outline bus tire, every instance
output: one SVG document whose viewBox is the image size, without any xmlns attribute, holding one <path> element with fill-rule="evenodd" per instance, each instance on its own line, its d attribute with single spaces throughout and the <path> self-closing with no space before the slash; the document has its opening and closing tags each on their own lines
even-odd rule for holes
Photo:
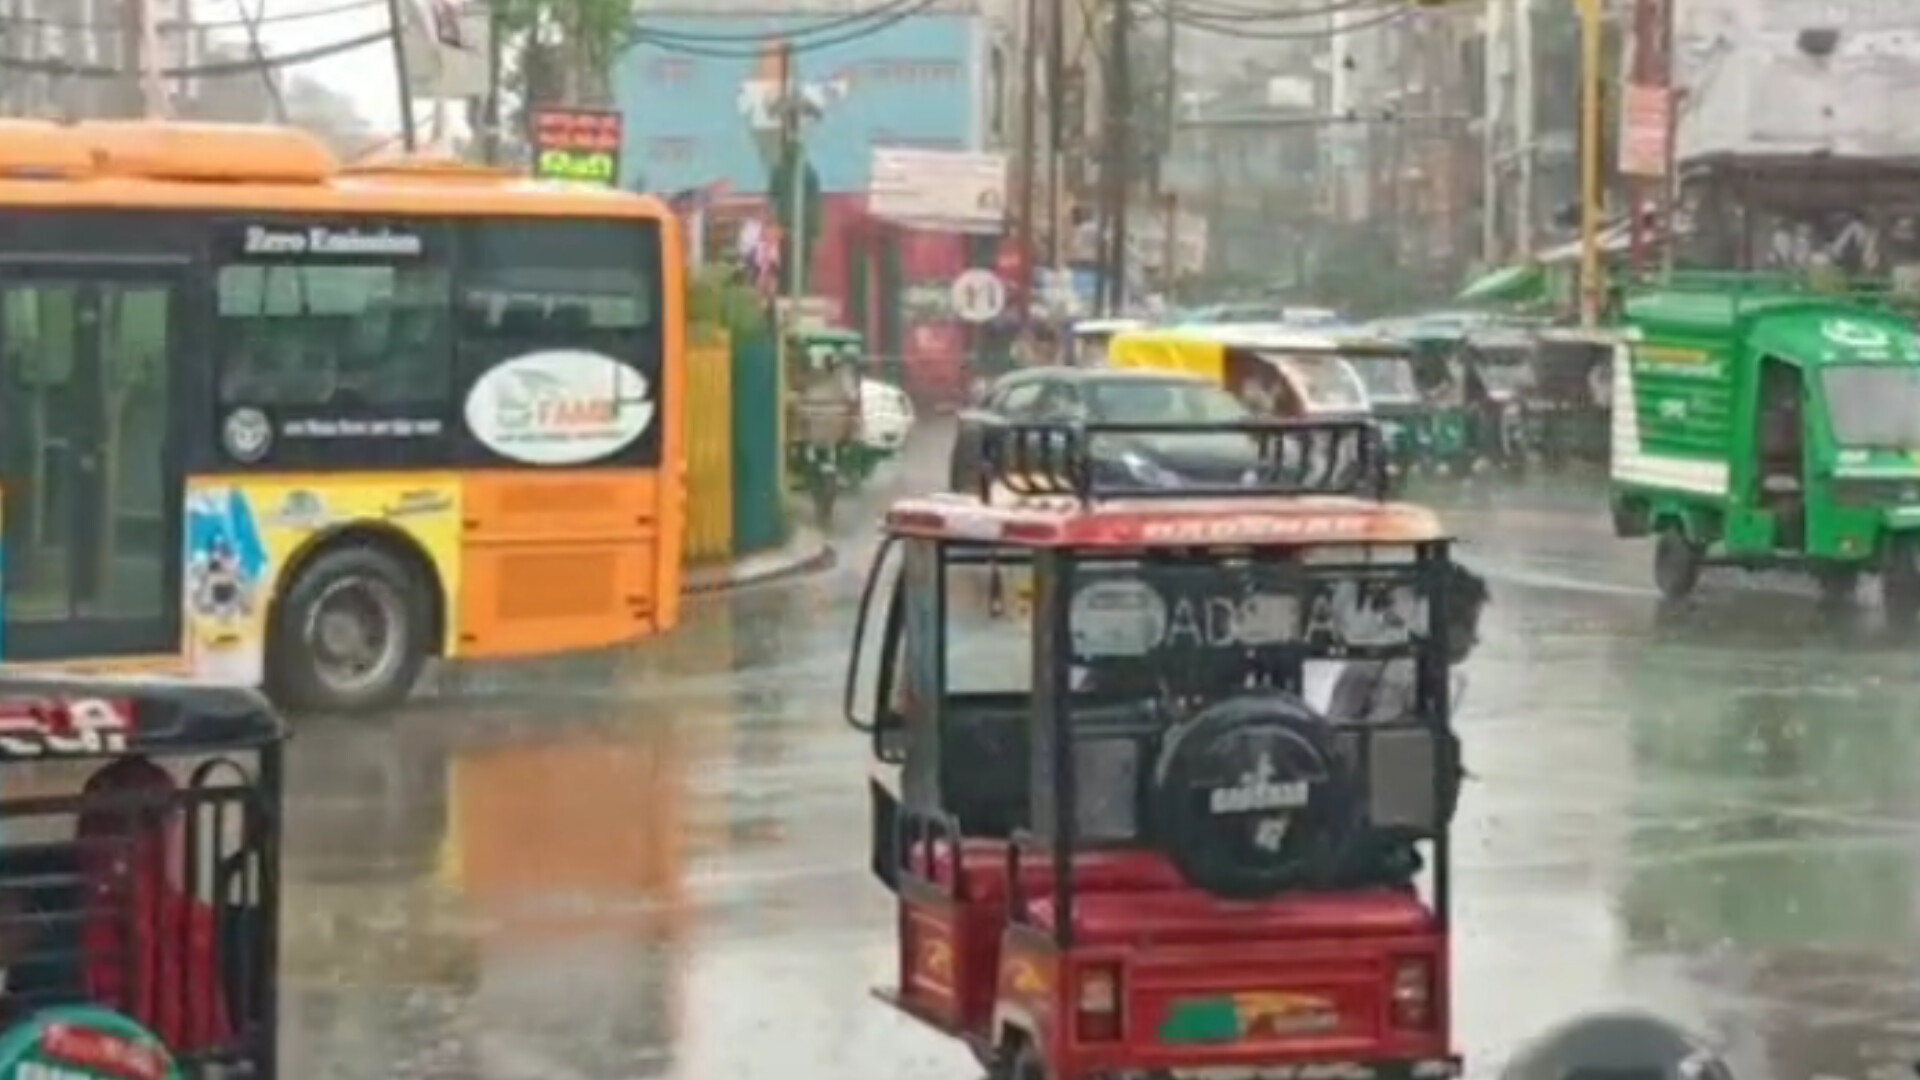
<svg viewBox="0 0 1920 1080">
<path fill-rule="evenodd" d="M 301 569 L 275 606 L 269 634 L 267 681 L 269 694 L 277 703 L 299 710 L 353 714 L 377 711 L 398 704 L 410 694 L 430 651 L 428 614 L 423 585 L 403 561 L 373 545 L 349 544 L 321 552 Z"/>
</svg>

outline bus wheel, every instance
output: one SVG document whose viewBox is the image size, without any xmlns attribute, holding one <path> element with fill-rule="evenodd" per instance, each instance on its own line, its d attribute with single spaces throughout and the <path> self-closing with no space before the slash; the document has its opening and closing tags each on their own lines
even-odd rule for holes
<svg viewBox="0 0 1920 1080">
<path fill-rule="evenodd" d="M 277 606 L 269 652 L 269 687 L 276 700 L 293 708 L 342 713 L 368 712 L 397 704 L 409 694 L 427 657 L 427 620 L 419 582 L 402 562 L 375 548 L 352 546 L 322 553 L 301 571 Z"/>
</svg>

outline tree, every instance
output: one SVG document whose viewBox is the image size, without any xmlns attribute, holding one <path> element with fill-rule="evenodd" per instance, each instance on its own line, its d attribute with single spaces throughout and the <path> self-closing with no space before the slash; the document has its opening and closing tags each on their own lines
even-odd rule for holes
<svg viewBox="0 0 1920 1080">
<path fill-rule="evenodd" d="M 603 105 L 611 102 L 611 67 L 616 56 L 629 39 L 632 19 L 632 0 L 492 0 L 503 54 L 518 53 L 502 73 L 514 72 L 518 85 L 502 89 L 524 103 L 560 103 L 580 105 Z"/>
</svg>

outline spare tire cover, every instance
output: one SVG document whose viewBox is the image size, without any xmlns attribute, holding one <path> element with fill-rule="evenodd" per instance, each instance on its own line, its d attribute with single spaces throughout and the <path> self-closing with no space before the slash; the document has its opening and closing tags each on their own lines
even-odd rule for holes
<svg viewBox="0 0 1920 1080">
<path fill-rule="evenodd" d="M 1259 898 L 1337 874 L 1363 808 L 1352 778 L 1335 751 L 1330 724 L 1295 695 L 1271 693 L 1238 697 L 1211 706 L 1166 732 L 1153 777 L 1150 808 L 1156 839 L 1189 883 L 1210 893 L 1234 899 Z"/>
</svg>

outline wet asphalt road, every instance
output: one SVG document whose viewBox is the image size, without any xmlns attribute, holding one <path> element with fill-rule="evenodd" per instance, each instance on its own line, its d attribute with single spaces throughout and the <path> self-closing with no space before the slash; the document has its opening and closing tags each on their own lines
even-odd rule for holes
<svg viewBox="0 0 1920 1080">
<path fill-rule="evenodd" d="M 889 899 L 865 875 L 865 746 L 839 720 L 840 682 L 872 515 L 848 514 L 839 569 L 793 582 L 696 602 L 677 637 L 630 653 L 464 674 L 457 686 L 388 721 L 308 726 L 296 748 L 288 861 L 283 1052 L 288 1076 L 596 1079 L 975 1080 L 968 1055 L 871 1002 L 866 989 L 885 974 L 893 936 Z M 1650 589 L 1647 550 L 1610 539 L 1596 484 L 1566 480 L 1449 498 L 1467 559 L 1492 577 L 1496 596 L 1459 719 L 1473 775 L 1457 824 L 1455 1011 L 1471 1076 L 1489 1076 L 1519 1040 L 1570 1014 L 1611 1004 L 1644 1006 L 1693 1023 L 1729 1048 L 1745 1079 L 1912 1080 L 1920 1035 L 1920 648 L 1819 616 L 1807 590 L 1766 581 L 1711 579 L 1690 611 L 1658 614 Z M 938 482 L 944 447 L 929 442 L 877 494 Z"/>
</svg>

